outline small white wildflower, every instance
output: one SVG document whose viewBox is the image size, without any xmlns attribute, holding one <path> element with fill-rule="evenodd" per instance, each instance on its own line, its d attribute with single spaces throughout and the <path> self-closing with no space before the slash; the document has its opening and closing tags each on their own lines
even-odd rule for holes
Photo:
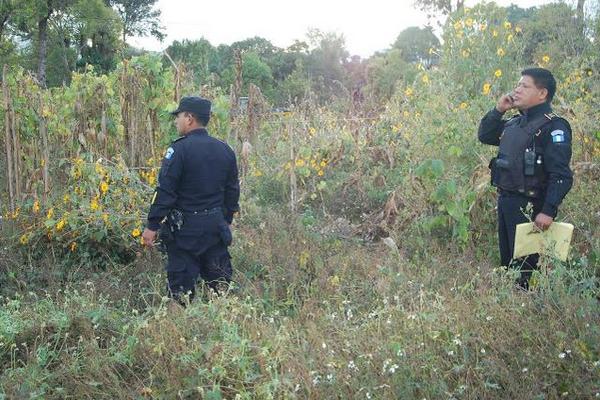
<svg viewBox="0 0 600 400">
<path fill-rule="evenodd" d="M 450 350 L 452 351 L 448 351 L 448 356 L 454 356 L 454 351 Z"/>
<path fill-rule="evenodd" d="M 367 399 L 371 399 L 371 394 L 368 392 L 366 392 L 366 397 Z"/>
<path fill-rule="evenodd" d="M 359 371 L 358 370 L 358 369 L 355 364 L 353 360 L 351 360 L 348 364 L 348 369 L 353 370 Z"/>
<path fill-rule="evenodd" d="M 384 305 L 387 305 L 388 304 L 388 300 L 387 297 L 384 297 L 382 301 Z"/>
<path fill-rule="evenodd" d="M 294 387 L 294 392 L 298 392 L 300 389 L 300 384 L 296 384 L 295 389 Z"/>
<path fill-rule="evenodd" d="M 528 367 L 527 369 L 526 367 L 522 369 L 522 373 L 524 373 L 528 372 Z"/>
<path fill-rule="evenodd" d="M 387 369 L 387 368 L 391 362 L 393 360 L 389 359 L 386 359 L 383 364 L 382 373 L 383 375 Z"/>
<path fill-rule="evenodd" d="M 521 307 L 525 307 L 525 303 L 523 303 L 522 302 Z"/>
<path fill-rule="evenodd" d="M 461 346 L 462 344 L 461 340 L 457 338 L 456 337 L 453 341 L 454 344 L 458 346 Z"/>
<path fill-rule="evenodd" d="M 327 346 L 325 342 L 322 343 L 322 348 L 325 349 L 327 348 Z"/>
<path fill-rule="evenodd" d="M 391 319 L 387 319 L 386 323 L 388 324 L 388 325 L 392 323 Z"/>
<path fill-rule="evenodd" d="M 493 318 L 491 316 L 487 316 L 486 319 L 486 321 L 491 321 Z"/>
<path fill-rule="evenodd" d="M 564 359 L 566 356 L 567 355 L 563 352 L 562 351 L 559 355 L 560 360 L 561 359 Z"/>
<path fill-rule="evenodd" d="M 594 367 L 596 367 L 600 366 L 600 360 L 598 360 L 593 363 Z"/>
<path fill-rule="evenodd" d="M 567 397 L 569 394 L 569 392 L 564 392 L 562 393 L 561 394 L 562 397 Z"/>
<path fill-rule="evenodd" d="M 395 371 L 400 367 L 396 364 L 393 364 L 389 369 L 389 373 L 391 374 L 395 373 Z"/>
<path fill-rule="evenodd" d="M 485 352 L 487 351 L 483 348 L 479 351 L 483 354 L 487 353 Z"/>
<path fill-rule="evenodd" d="M 329 374 L 326 376 L 327 380 L 331 382 L 333 379 L 333 374 L 329 373 L 331 374 Z"/>
<path fill-rule="evenodd" d="M 566 354 L 570 354 L 571 352 L 570 348 L 569 350 L 568 348 L 566 351 Z"/>
</svg>

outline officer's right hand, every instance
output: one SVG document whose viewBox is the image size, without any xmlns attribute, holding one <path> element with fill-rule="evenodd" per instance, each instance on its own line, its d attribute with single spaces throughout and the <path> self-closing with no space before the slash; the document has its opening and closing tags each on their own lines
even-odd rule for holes
<svg viewBox="0 0 600 400">
<path fill-rule="evenodd" d="M 153 231 L 147 228 L 145 228 L 142 235 L 143 245 L 148 248 L 149 248 L 153 247 L 157 236 L 157 231 Z"/>
<path fill-rule="evenodd" d="M 497 103 L 496 108 L 500 113 L 504 113 L 514 107 L 514 101 L 510 94 L 506 94 L 502 96 L 501 96 Z"/>
</svg>

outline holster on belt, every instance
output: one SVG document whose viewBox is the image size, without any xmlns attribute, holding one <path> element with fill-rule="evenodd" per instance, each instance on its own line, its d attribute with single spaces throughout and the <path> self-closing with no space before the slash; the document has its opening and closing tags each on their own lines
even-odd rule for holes
<svg viewBox="0 0 600 400">
<path fill-rule="evenodd" d="M 174 233 L 178 231 L 182 228 L 184 221 L 183 214 L 180 210 L 174 209 L 169 212 L 169 214 L 160 222 L 159 239 L 159 245 L 158 250 L 164 253 L 166 252 L 166 246 L 171 243 L 175 240 Z"/>
</svg>

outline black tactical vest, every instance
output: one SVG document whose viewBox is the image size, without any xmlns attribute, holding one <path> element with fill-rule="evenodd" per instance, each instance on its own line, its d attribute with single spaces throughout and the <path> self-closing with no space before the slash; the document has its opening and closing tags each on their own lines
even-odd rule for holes
<svg viewBox="0 0 600 400">
<path fill-rule="evenodd" d="M 523 117 L 513 119 L 508 121 L 500 138 L 499 151 L 497 156 L 490 164 L 492 175 L 492 184 L 504 191 L 521 193 L 529 197 L 540 198 L 544 191 L 546 183 L 546 177 L 543 166 L 543 148 L 536 143 L 543 127 L 554 119 L 559 118 L 551 112 L 535 118 L 521 126 Z"/>
</svg>

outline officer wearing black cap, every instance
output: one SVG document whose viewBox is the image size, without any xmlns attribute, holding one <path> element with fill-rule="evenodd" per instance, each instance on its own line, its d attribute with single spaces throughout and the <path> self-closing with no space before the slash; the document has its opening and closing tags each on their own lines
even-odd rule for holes
<svg viewBox="0 0 600 400">
<path fill-rule="evenodd" d="M 229 225 L 239 208 L 238 202 L 240 193 L 236 157 L 232 149 L 225 143 L 209 135 L 206 129 L 210 116 L 211 104 L 209 100 L 198 97 L 183 97 L 177 109 L 171 113 L 175 118 L 175 124 L 180 135 L 166 151 L 159 174 L 158 184 L 148 215 L 147 226 L 142 235 L 144 244 L 149 247 L 153 245 L 157 237 L 157 231 L 161 229 L 161 240 L 165 242 L 168 259 L 166 267 L 169 295 L 183 304 L 183 296 L 189 294 L 192 299 L 195 292 L 195 284 L 200 276 L 210 287 L 218 291 L 221 282 L 231 282 L 232 268 L 227 247 L 233 242 Z"/>
<path fill-rule="evenodd" d="M 498 101 L 496 107 L 486 114 L 480 122 L 478 137 L 482 143 L 500 147 L 497 156 L 490 163 L 492 183 L 498 190 L 498 229 L 501 265 L 520 269 L 519 286 L 526 289 L 533 270 L 537 267 L 538 255 L 532 255 L 520 260 L 512 260 L 515 242 L 516 225 L 526 222 L 531 218 L 539 229 L 545 230 L 552 224 L 562 200 L 572 187 L 573 177 L 570 167 L 572 135 L 569 122 L 553 113 L 550 105 L 556 90 L 556 82 L 550 71 L 542 68 L 530 68 L 522 71 L 522 76 L 513 92 L 502 96 Z M 507 121 L 502 118 L 505 112 L 511 109 L 517 109 L 520 113 Z M 527 204 L 533 205 L 531 215 L 526 215 Z"/>
</svg>

